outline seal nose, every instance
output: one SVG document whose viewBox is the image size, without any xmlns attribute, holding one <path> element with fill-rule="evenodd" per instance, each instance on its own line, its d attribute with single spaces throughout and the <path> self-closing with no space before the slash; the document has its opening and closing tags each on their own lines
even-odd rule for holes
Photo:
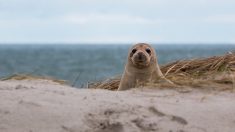
<svg viewBox="0 0 235 132">
<path fill-rule="evenodd" d="M 144 53 L 140 52 L 138 54 L 138 60 L 143 61 L 146 59 Z"/>
</svg>

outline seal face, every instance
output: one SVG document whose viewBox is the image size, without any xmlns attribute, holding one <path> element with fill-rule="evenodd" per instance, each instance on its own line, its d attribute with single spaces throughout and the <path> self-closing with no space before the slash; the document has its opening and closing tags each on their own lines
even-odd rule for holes
<svg viewBox="0 0 235 132">
<path fill-rule="evenodd" d="M 131 47 L 129 51 L 127 61 L 124 72 L 121 79 L 118 90 L 124 90 L 137 87 L 143 85 L 144 85 L 149 82 L 156 82 L 160 80 L 161 79 L 169 81 L 166 79 L 165 79 L 161 71 L 157 62 L 157 58 L 156 54 L 155 49 L 148 44 L 144 43 L 138 43 Z"/>
<path fill-rule="evenodd" d="M 149 66 L 151 61 L 151 52 L 152 52 L 150 47 L 147 45 L 141 44 L 143 45 L 136 45 L 132 50 L 130 53 L 130 59 L 133 64 L 136 68 L 144 68 Z"/>
</svg>

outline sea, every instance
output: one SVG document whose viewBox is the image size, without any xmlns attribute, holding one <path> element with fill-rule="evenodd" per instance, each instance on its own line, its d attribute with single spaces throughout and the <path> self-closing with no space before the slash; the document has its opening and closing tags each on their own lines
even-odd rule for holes
<svg viewBox="0 0 235 132">
<path fill-rule="evenodd" d="M 81 87 L 85 86 L 89 82 L 95 82 L 103 80 L 107 78 L 122 74 L 126 61 L 128 50 L 131 45 L 117 44 L 108 45 L 96 44 L 26 44 L 0 44 L 0 79 L 13 74 L 25 74 L 41 76 L 52 77 L 57 79 L 66 80 L 70 84 L 76 87 Z M 175 61 L 179 60 L 183 60 L 195 58 L 202 58 L 211 56 L 222 55 L 235 50 L 235 45 L 229 44 L 156 44 L 152 46 L 154 47 L 158 56 L 158 62 L 162 65 Z"/>
</svg>

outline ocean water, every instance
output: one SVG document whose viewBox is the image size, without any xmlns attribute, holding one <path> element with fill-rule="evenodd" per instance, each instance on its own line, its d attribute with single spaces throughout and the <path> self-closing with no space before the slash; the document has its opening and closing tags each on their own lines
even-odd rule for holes
<svg viewBox="0 0 235 132">
<path fill-rule="evenodd" d="M 114 76 L 122 73 L 125 64 L 126 58 L 130 45 L 63 45 L 6 45 L 2 44 L 0 47 L 0 77 L 7 76 L 13 74 L 30 74 L 44 76 L 48 76 L 53 77 L 59 79 L 67 80 L 70 84 L 74 84 L 78 87 L 82 86 L 89 82 L 99 81 L 108 77 Z M 161 65 L 174 61 L 182 59 L 187 59 L 194 58 L 205 57 L 224 54 L 230 51 L 235 51 L 235 45 L 222 44 L 220 45 L 182 45 L 176 44 L 178 45 L 153 45 L 155 48 L 158 55 L 158 60 Z M 79 79 L 75 81 L 77 77 Z"/>
</svg>

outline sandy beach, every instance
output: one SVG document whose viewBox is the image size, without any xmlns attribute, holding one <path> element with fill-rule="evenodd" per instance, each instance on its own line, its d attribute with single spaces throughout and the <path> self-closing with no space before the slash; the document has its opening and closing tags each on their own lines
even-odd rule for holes
<svg viewBox="0 0 235 132">
<path fill-rule="evenodd" d="M 151 131 L 168 132 L 234 132 L 235 128 L 235 96 L 234 92 L 228 91 L 220 91 L 184 90 L 179 90 L 159 89 L 155 88 L 149 89 L 134 89 L 120 92 L 96 89 L 79 89 L 53 82 L 49 80 L 42 80 L 9 80 L 0 82 L 0 131 L 3 132 L 147 132 Z"/>
</svg>

